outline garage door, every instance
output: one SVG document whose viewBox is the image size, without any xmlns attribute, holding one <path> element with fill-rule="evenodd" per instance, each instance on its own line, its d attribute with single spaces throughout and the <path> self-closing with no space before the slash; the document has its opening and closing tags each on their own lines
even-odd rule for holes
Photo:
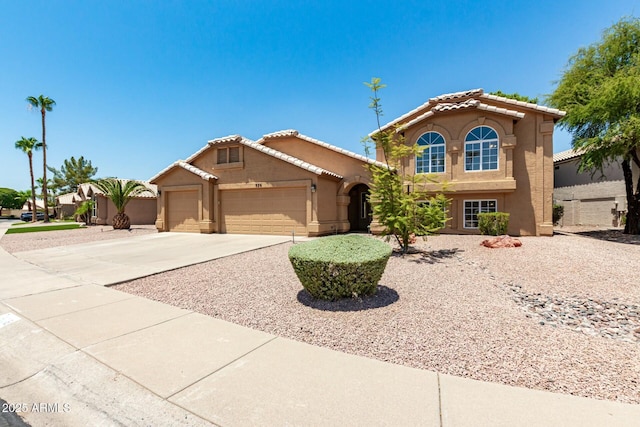
<svg viewBox="0 0 640 427">
<path fill-rule="evenodd" d="M 281 189 L 270 189 L 226 190 L 220 192 L 221 206 L 221 232 L 241 234 L 259 234 L 290 235 L 293 229 L 297 235 L 307 235 L 306 220 L 306 188 L 289 188 Z"/>
<path fill-rule="evenodd" d="M 169 231 L 188 232 L 199 232 L 198 197 L 198 191 L 165 191 L 167 198 L 167 223 Z"/>
</svg>

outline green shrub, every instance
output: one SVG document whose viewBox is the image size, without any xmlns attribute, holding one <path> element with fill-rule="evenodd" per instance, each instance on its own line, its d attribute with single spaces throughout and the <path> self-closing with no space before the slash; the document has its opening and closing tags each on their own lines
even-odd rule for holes
<svg viewBox="0 0 640 427">
<path fill-rule="evenodd" d="M 289 258 L 296 274 L 305 289 L 315 298 L 334 301 L 343 298 L 371 295 L 376 292 L 377 285 L 383 273 L 391 253 L 391 247 L 375 238 L 359 235 L 338 235 L 321 238 L 293 246 L 289 251 Z"/>
<path fill-rule="evenodd" d="M 552 215 L 553 225 L 557 225 L 559 221 L 560 221 L 564 214 L 564 206 L 559 204 L 554 204 L 553 206 Z"/>
<path fill-rule="evenodd" d="M 510 213 L 500 212 L 485 212 L 483 213 L 478 213 L 478 226 L 481 234 L 486 235 L 495 235 L 493 236 L 503 235 L 507 233 Z"/>
</svg>

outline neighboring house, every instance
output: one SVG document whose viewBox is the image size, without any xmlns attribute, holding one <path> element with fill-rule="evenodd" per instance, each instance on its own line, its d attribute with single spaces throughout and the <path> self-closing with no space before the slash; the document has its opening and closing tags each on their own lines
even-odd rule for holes
<svg viewBox="0 0 640 427">
<path fill-rule="evenodd" d="M 298 133 L 294 130 L 286 130 L 265 135 L 256 142 L 238 135 L 215 139 L 184 161 L 178 160 L 149 180 L 158 186 L 157 227 L 159 231 L 175 231 L 209 233 L 268 234 L 313 236 L 350 231 L 367 231 L 370 221 L 370 211 L 367 200 L 371 176 L 364 165 L 378 162 Z"/>
<path fill-rule="evenodd" d="M 20 217 L 21 214 L 25 212 L 32 212 L 32 201 L 30 197 L 24 204 L 21 209 L 3 209 L 3 213 L 7 216 L 12 217 Z M 44 201 L 41 199 L 36 199 L 36 210 L 40 212 L 44 212 Z"/>
<path fill-rule="evenodd" d="M 422 154 L 410 160 L 405 167 L 418 174 L 432 174 L 440 181 L 449 183 L 447 195 L 451 200 L 447 215 L 451 218 L 444 231 L 459 233 L 478 233 L 478 212 L 506 212 L 510 214 L 508 233 L 514 235 L 552 235 L 553 155 L 553 134 L 555 122 L 565 115 L 564 111 L 484 93 L 481 88 L 469 91 L 447 94 L 432 98 L 424 104 L 383 126 L 382 131 L 394 128 L 396 132 L 403 135 L 407 144 L 418 144 L 424 148 Z M 435 192 L 441 189 L 441 184 L 429 184 L 427 190 Z M 378 149 L 377 159 L 382 160 L 382 153 Z"/>
<path fill-rule="evenodd" d="M 112 221 L 117 212 L 114 205 L 94 184 L 88 183 L 78 185 L 77 198 L 76 202 L 78 206 L 85 200 L 92 200 L 95 202 L 92 214 L 92 223 L 99 225 L 112 225 Z M 134 198 L 126 205 L 125 212 L 129 217 L 132 225 L 137 225 L 154 224 L 157 214 L 156 210 L 157 188 L 154 184 L 140 180 L 149 190 Z"/>
<path fill-rule="evenodd" d="M 581 154 L 573 150 L 568 150 L 554 154 L 554 202 L 564 206 L 564 214 L 558 225 L 562 226 L 579 225 L 622 226 L 621 219 L 627 207 L 624 178 L 620 163 L 616 162 L 610 164 L 601 172 L 597 171 L 593 174 L 589 172 L 578 173 Z"/>
<path fill-rule="evenodd" d="M 56 217 L 60 219 L 72 217 L 81 202 L 81 201 L 77 193 L 66 193 L 55 197 L 56 205 L 55 209 Z"/>
</svg>

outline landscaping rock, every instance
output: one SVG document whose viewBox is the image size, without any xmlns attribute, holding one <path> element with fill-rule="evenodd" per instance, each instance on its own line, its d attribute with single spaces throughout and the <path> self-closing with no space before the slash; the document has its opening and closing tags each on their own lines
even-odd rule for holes
<svg viewBox="0 0 640 427">
<path fill-rule="evenodd" d="M 499 248 L 514 247 L 518 247 L 522 246 L 522 242 L 519 240 L 512 237 L 508 235 L 502 235 L 496 237 L 484 240 L 481 244 L 482 245 L 489 248 Z"/>
</svg>

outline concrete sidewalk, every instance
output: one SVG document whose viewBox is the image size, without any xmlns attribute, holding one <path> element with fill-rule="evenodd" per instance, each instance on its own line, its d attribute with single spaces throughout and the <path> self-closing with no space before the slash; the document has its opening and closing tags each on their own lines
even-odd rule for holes
<svg viewBox="0 0 640 427">
<path fill-rule="evenodd" d="M 232 426 L 252 425 L 455 426 L 640 426 L 640 406 L 594 400 L 475 381 L 349 355 L 289 340 L 121 292 L 100 285 L 83 282 L 86 273 L 52 272 L 0 251 L 0 367 L 0 399 L 18 406 L 25 421 L 35 426 L 136 425 L 209 425 Z M 121 240 L 114 248 L 136 252 Z M 160 264 L 157 258 L 147 260 L 156 269 Z M 127 269 L 127 262 L 120 260 L 117 269 Z M 67 250 L 67 256 L 78 258 L 78 254 Z M 147 264 L 144 256 L 135 263 Z M 83 263 L 90 264 L 92 258 L 84 258 Z"/>
</svg>

